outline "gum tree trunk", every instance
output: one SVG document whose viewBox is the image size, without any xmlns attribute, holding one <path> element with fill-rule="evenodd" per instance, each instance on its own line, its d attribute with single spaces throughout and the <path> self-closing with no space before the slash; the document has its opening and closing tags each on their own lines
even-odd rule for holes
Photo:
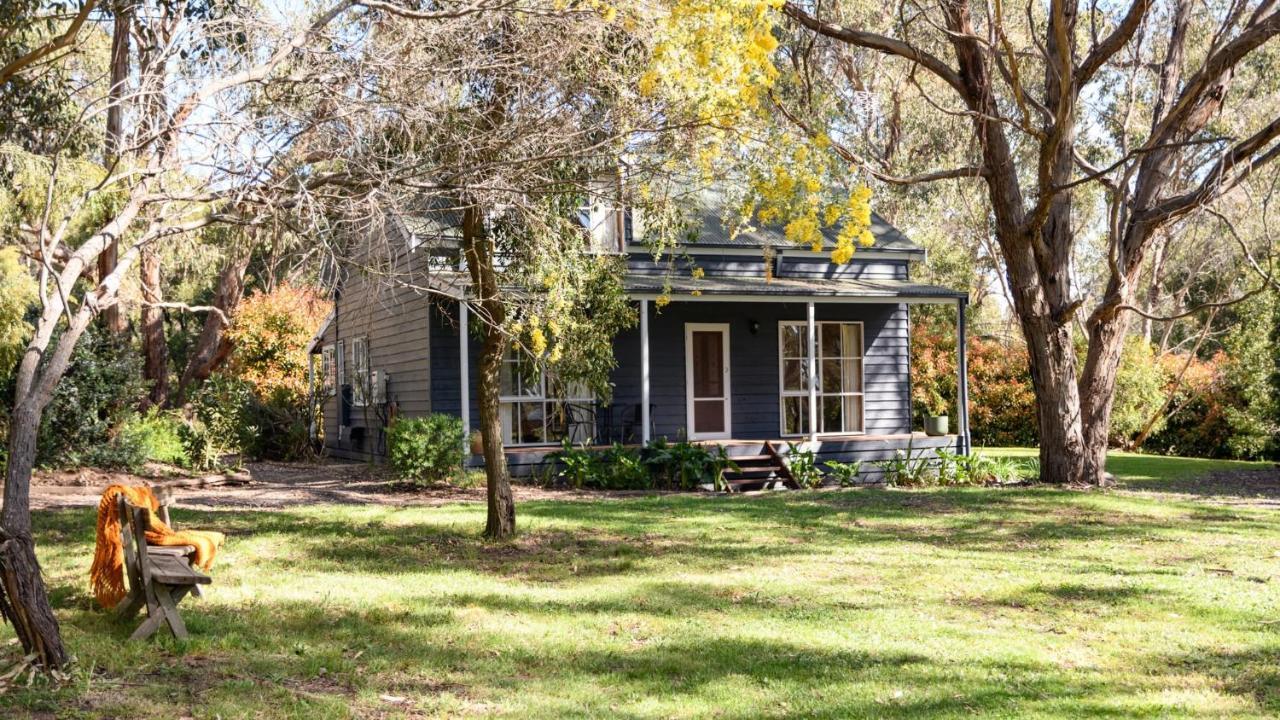
<svg viewBox="0 0 1280 720">
<path fill-rule="evenodd" d="M 181 377 L 176 402 L 184 403 L 193 383 L 204 381 L 227 358 L 231 348 L 225 337 L 227 323 L 216 313 L 208 313 L 199 337 Z M 213 304 L 228 318 L 233 314 L 243 296 L 245 276 L 250 259 L 248 252 L 230 259 L 220 274 L 218 288 Z"/>
<path fill-rule="evenodd" d="M 110 82 L 105 134 L 105 153 L 109 166 L 122 156 L 124 135 L 123 129 L 124 99 L 127 93 L 130 64 L 130 29 L 132 18 L 132 0 L 121 0 L 112 5 L 113 22 L 110 63 Z M 118 261 L 119 251 L 119 240 L 114 238 L 97 258 L 99 282 L 111 275 Z M 122 334 L 127 328 L 127 322 L 118 305 L 113 304 L 102 311 L 102 320 L 106 328 L 113 334 Z"/>
<path fill-rule="evenodd" d="M 29 482 L 35 459 L 37 431 L 41 413 L 28 402 L 15 409 L 8 444 L 9 457 L 5 476 L 4 507 L 0 520 L 0 613 L 13 627 L 26 654 L 34 654 L 43 668 L 61 668 L 68 662 L 68 655 L 61 638 L 59 625 L 48 600 L 31 530 L 29 507 Z"/>
<path fill-rule="evenodd" d="M 507 539 L 515 535 L 515 506 L 503 444 L 500 411 L 500 371 L 506 343 L 501 327 L 505 319 L 505 308 L 499 295 L 498 279 L 494 267 L 494 249 L 491 240 L 485 234 L 481 209 L 469 205 L 463 215 L 463 246 L 472 282 L 472 291 L 482 315 L 481 323 L 484 339 L 481 352 L 479 380 L 477 389 L 487 484 L 487 517 L 485 535 L 492 539 Z"/>
<path fill-rule="evenodd" d="M 164 325 L 164 310 L 153 305 L 162 301 L 160 259 L 153 248 L 148 248 L 141 253 L 140 268 L 143 303 L 141 310 L 141 337 L 144 350 L 143 376 L 150 384 L 148 395 L 143 404 L 144 408 L 154 406 L 163 407 L 167 405 L 169 392 L 168 351 Z"/>
</svg>

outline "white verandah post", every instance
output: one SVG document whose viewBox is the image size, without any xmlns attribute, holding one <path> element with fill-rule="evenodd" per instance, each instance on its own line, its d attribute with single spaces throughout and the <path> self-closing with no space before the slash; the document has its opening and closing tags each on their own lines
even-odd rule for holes
<svg viewBox="0 0 1280 720">
<path fill-rule="evenodd" d="M 641 411 L 640 415 L 642 426 L 641 438 L 642 444 L 647 445 L 651 440 L 650 397 L 650 347 L 648 327 L 649 302 L 646 298 L 640 301 L 641 368 Z"/>
<path fill-rule="evenodd" d="M 957 342 L 958 346 L 957 369 L 958 376 L 957 409 L 960 440 L 960 454 L 967 455 L 971 453 L 971 440 L 969 424 L 969 392 L 967 366 L 967 336 L 966 317 L 967 298 L 959 298 L 957 302 Z"/>
<path fill-rule="evenodd" d="M 459 299 L 460 373 L 460 413 L 463 429 L 463 441 L 466 452 L 470 454 L 470 434 L 471 430 L 469 400 L 469 334 L 468 330 L 469 310 L 465 299 Z"/>
<path fill-rule="evenodd" d="M 807 327 L 808 345 L 807 349 L 808 365 L 808 410 L 809 438 L 811 443 L 816 446 L 818 434 L 818 418 L 817 397 L 818 369 L 816 359 L 817 338 L 815 314 L 815 306 L 814 302 L 807 302 Z"/>
</svg>

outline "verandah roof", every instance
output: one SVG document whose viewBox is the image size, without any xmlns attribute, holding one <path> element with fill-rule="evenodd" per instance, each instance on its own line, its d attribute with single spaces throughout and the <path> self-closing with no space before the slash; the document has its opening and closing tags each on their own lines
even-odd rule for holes
<svg viewBox="0 0 1280 720">
<path fill-rule="evenodd" d="M 968 298 L 967 293 L 940 286 L 924 284 L 903 280 L 879 279 L 875 280 L 777 277 L 767 280 L 762 277 L 712 277 L 670 276 L 630 273 L 623 280 L 624 291 L 634 299 L 654 299 L 666 295 L 671 301 L 826 302 L 895 302 L 919 304 L 952 302 Z M 465 272 L 449 271 L 431 275 L 430 285 L 433 292 L 455 299 L 469 296 L 470 278 Z"/>
<path fill-rule="evenodd" d="M 628 295 L 636 299 L 654 299 L 665 294 L 673 301 L 705 300 L 718 301 L 764 301 L 783 302 L 790 301 L 938 303 L 966 299 L 967 293 L 940 286 L 887 279 L 880 280 L 777 277 L 767 280 L 762 277 L 666 277 L 658 275 L 629 274 L 623 282 Z"/>
</svg>

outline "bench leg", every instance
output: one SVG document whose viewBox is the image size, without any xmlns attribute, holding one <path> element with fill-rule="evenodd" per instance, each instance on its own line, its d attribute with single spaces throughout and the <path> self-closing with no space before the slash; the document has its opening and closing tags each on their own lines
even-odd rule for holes
<svg viewBox="0 0 1280 720">
<path fill-rule="evenodd" d="M 131 635 L 130 640 L 142 640 L 148 638 L 164 625 L 167 625 L 175 638 L 182 640 L 188 639 L 189 635 L 184 623 L 176 607 L 178 602 L 190 591 L 193 586 L 177 586 L 155 583 L 148 591 L 147 605 L 148 617 Z"/>
<path fill-rule="evenodd" d="M 126 620 L 132 619 L 145 605 L 144 595 L 135 588 L 130 588 L 128 595 L 116 606 L 115 611 L 119 618 Z"/>
<path fill-rule="evenodd" d="M 177 601 L 186 593 L 187 587 L 157 584 L 156 593 L 163 611 L 164 617 L 174 637 L 180 640 L 186 640 L 189 636 L 184 623 L 179 614 L 176 607 Z M 176 600 L 173 595 L 174 590 L 180 594 Z"/>
<path fill-rule="evenodd" d="M 163 613 L 158 612 L 150 614 L 147 618 L 134 632 L 129 639 L 132 640 L 145 640 L 155 633 L 161 625 L 164 619 Z"/>
</svg>

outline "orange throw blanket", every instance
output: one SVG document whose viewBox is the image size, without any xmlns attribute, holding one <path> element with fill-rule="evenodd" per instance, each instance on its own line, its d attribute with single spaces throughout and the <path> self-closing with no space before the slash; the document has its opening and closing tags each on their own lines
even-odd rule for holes
<svg viewBox="0 0 1280 720">
<path fill-rule="evenodd" d="M 157 513 L 159 502 L 150 488 L 145 486 L 127 486 L 116 484 L 105 489 L 98 507 L 95 555 L 90 572 L 90 580 L 96 600 L 105 609 L 111 609 L 126 596 L 124 577 L 125 554 L 121 534 L 121 525 L 116 500 L 122 494 L 130 504 L 150 509 L 149 529 L 145 536 L 149 545 L 170 546 L 189 545 L 195 547 L 194 565 L 208 572 L 225 537 L 222 533 L 206 531 L 176 531 L 161 521 Z"/>
</svg>

